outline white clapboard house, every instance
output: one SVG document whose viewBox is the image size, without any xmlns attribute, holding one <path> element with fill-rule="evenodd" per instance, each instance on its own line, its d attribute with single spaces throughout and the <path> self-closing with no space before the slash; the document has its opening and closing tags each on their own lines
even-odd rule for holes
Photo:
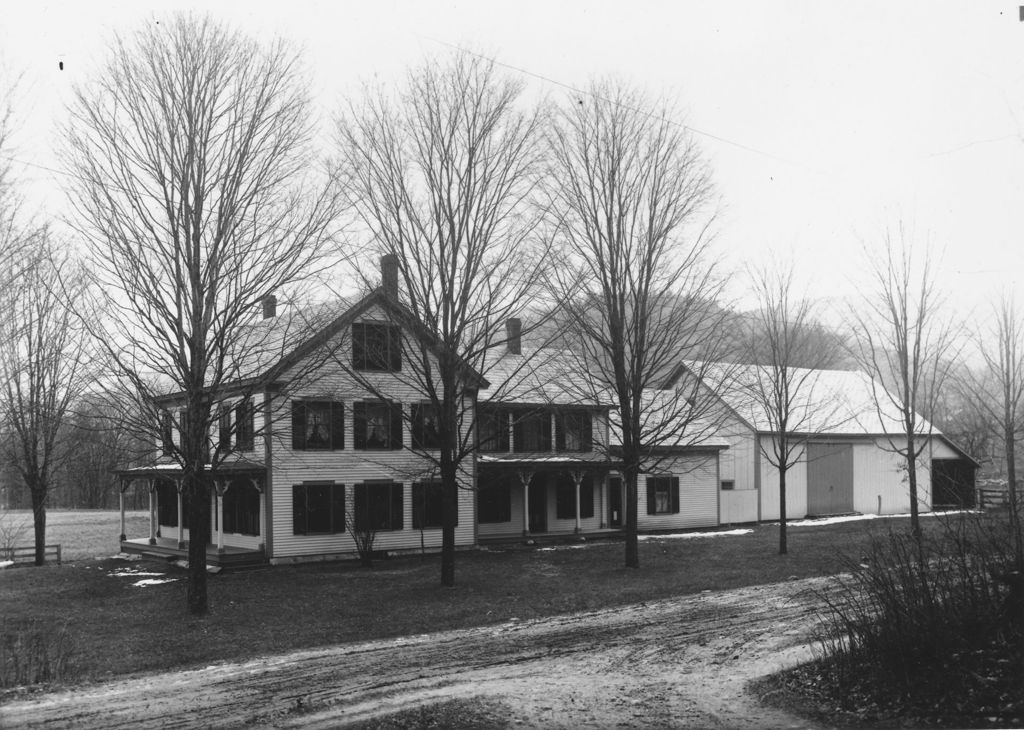
<svg viewBox="0 0 1024 730">
<path fill-rule="evenodd" d="M 410 344 L 431 338 L 398 299 L 395 265 L 384 257 L 381 287 L 359 300 L 298 317 L 279 316 L 273 299 L 264 304 L 264 317 L 243 356 L 245 396 L 227 404 L 209 442 L 228 454 L 209 469 L 212 487 L 209 562 L 220 565 L 337 558 L 357 552 L 351 529 L 355 515 L 370 514 L 375 528 L 375 550 L 394 552 L 441 548 L 441 500 L 436 473 L 429 457 L 431 412 L 409 371 Z M 624 488 L 618 475 L 608 401 L 575 386 L 585 377 L 574 360 L 555 350 L 524 351 L 518 320 L 509 321 L 507 342 L 493 352 L 483 374 L 465 370 L 467 429 L 475 429 L 478 448 L 461 473 L 456 546 L 470 548 L 482 540 L 621 531 Z M 718 452 L 728 444 L 720 440 L 675 447 L 675 453 L 642 479 L 638 496 L 641 528 L 664 530 L 718 524 Z M 180 467 L 164 452 L 148 463 L 120 472 L 122 489 L 146 489 L 150 497 L 149 535 L 124 535 L 123 511 L 121 545 L 125 552 L 185 556 L 190 535 Z M 163 440 L 173 443 L 180 398 L 170 393 L 158 403 L 165 413 Z"/>
</svg>

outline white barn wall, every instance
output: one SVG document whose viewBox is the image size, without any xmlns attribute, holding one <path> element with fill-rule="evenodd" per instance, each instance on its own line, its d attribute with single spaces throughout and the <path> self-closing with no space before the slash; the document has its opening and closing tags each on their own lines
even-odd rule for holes
<svg viewBox="0 0 1024 730">
<path fill-rule="evenodd" d="M 787 506 L 786 510 L 788 519 L 803 518 L 807 513 L 807 473 L 805 456 L 787 469 L 787 485 L 786 492 Z M 779 470 L 769 463 L 768 459 L 762 454 L 760 459 L 761 469 L 761 519 L 764 521 L 780 519 L 780 506 L 779 502 L 780 486 Z"/>
<path fill-rule="evenodd" d="M 911 508 L 908 477 L 905 459 L 893 451 L 888 439 L 878 438 L 866 443 L 857 443 L 854 447 L 854 509 L 865 514 L 907 514 Z M 931 484 L 930 459 L 926 448 L 917 466 L 918 507 L 921 512 L 931 511 Z M 952 459 L 956 454 L 938 439 L 932 438 L 933 453 L 949 454 Z M 905 443 L 905 439 L 893 440 L 900 446 Z M 881 498 L 881 508 L 879 512 L 879 498 Z"/>
</svg>

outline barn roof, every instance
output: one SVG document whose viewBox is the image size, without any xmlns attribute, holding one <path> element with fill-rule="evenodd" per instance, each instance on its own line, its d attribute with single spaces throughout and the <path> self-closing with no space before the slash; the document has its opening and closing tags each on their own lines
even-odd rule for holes
<svg viewBox="0 0 1024 730">
<path fill-rule="evenodd" d="M 882 385 L 861 371 L 829 370 L 815 370 L 803 368 L 789 368 L 790 382 L 799 384 L 792 407 L 791 429 L 801 433 L 859 436 L 871 435 L 899 434 L 904 430 L 899 410 Z M 774 419 L 760 394 L 769 388 L 771 380 L 770 369 L 764 366 L 746 364 L 689 362 L 684 365 L 692 373 L 700 373 L 705 384 L 739 417 L 755 431 L 769 434 L 775 430 Z M 939 431 L 918 415 L 919 432 L 939 435 Z"/>
</svg>

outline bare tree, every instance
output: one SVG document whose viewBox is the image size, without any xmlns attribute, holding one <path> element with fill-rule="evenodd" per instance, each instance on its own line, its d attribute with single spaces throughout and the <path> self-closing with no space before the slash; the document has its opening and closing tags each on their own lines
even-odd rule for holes
<svg viewBox="0 0 1024 730">
<path fill-rule="evenodd" d="M 747 360 L 754 364 L 749 377 L 737 379 L 735 385 L 758 412 L 763 414 L 771 437 L 759 439 L 760 449 L 767 462 L 778 470 L 780 519 L 779 554 L 787 554 L 787 472 L 805 456 L 808 436 L 829 428 L 829 404 L 811 402 L 822 369 L 833 367 L 841 356 L 838 340 L 822 335 L 822 329 L 814 318 L 814 308 L 810 300 L 795 291 L 794 266 L 774 264 L 752 272 L 752 288 L 760 303 L 750 323 L 753 330 L 747 340 Z"/>
<path fill-rule="evenodd" d="M 71 258 L 58 253 L 47 231 L 37 232 L 31 264 L 22 269 L 20 286 L 14 288 L 6 304 L 6 312 L 0 323 L 0 373 L 3 385 L 0 395 L 8 456 L 31 495 L 35 543 L 35 565 L 44 565 L 45 559 L 46 507 L 54 476 L 67 452 L 62 446 L 60 437 L 67 424 L 70 408 L 90 384 L 91 349 L 87 333 L 73 309 L 88 300 L 83 276 Z"/>
<path fill-rule="evenodd" d="M 593 83 L 582 97 L 568 99 L 559 109 L 547 145 L 551 163 L 546 188 L 550 225 L 562 259 L 550 268 L 548 280 L 566 330 L 566 343 L 595 396 L 614 403 L 619 421 L 622 466 L 627 498 L 625 563 L 630 568 L 639 566 L 637 539 L 637 481 L 639 472 L 654 467 L 660 447 L 700 440 L 700 434 L 686 434 L 707 416 L 709 399 L 694 398 L 701 373 L 695 373 L 690 387 L 678 387 L 653 400 L 650 395 L 685 358 L 716 359 L 722 344 L 722 328 L 716 326 L 726 311 L 714 305 L 723 286 L 709 251 L 713 196 L 709 172 L 691 135 L 675 119 L 671 105 L 650 101 L 640 93 L 615 83 Z"/>
<path fill-rule="evenodd" d="M 206 551 L 210 529 L 210 505 L 206 458 L 210 435 L 224 397 L 248 392 L 227 387 L 253 373 L 251 357 L 281 335 L 273 327 L 253 327 L 264 296 L 300 284 L 327 261 L 339 197 L 328 179 L 315 177 L 311 100 L 298 54 L 282 41 L 263 45 L 206 17 L 179 14 L 114 40 L 108 63 L 90 85 L 76 89 L 67 136 L 66 162 L 72 179 L 73 214 L 69 222 L 78 228 L 91 249 L 98 288 L 106 294 L 107 316 L 100 336 L 113 363 L 113 376 L 137 391 L 136 405 L 146 417 L 135 422 L 158 443 L 161 433 L 158 396 L 175 391 L 181 402 L 180 441 L 169 450 L 181 467 L 190 514 L 188 609 L 195 614 L 207 612 Z"/>
<path fill-rule="evenodd" d="M 875 407 L 882 422 L 891 422 L 894 413 L 898 431 L 887 431 L 888 450 L 902 457 L 906 465 L 911 509 L 911 526 L 914 537 L 920 542 L 918 460 L 928 447 L 933 425 L 919 414 L 933 412 L 936 400 L 947 379 L 958 345 L 958 330 L 953 320 L 942 311 L 943 300 L 935 279 L 934 264 L 927 248 L 923 256 L 917 256 L 901 222 L 896 233 L 886 230 L 883 251 L 864 251 L 871 282 L 851 316 L 855 330 L 855 355 L 861 368 L 871 376 Z"/>
<path fill-rule="evenodd" d="M 984 366 L 980 373 L 967 372 L 962 384 L 965 396 L 988 417 L 986 421 L 993 426 L 994 436 L 1002 442 L 1008 483 L 1010 525 L 1013 536 L 1015 559 L 1018 572 L 1024 569 L 1024 546 L 1020 527 L 1019 496 L 1017 489 L 1015 452 L 1024 424 L 1024 323 L 1021 319 L 1018 306 L 1013 296 L 1004 294 L 993 308 L 993 324 L 989 332 L 979 334 L 976 343 Z"/>
<path fill-rule="evenodd" d="M 492 350 L 506 341 L 505 322 L 532 303 L 545 253 L 530 237 L 535 228 L 529 203 L 537 178 L 539 112 L 520 111 L 522 83 L 498 76 L 493 61 L 462 52 L 441 63 L 432 62 L 410 72 L 403 87 L 393 95 L 369 91 L 364 101 L 353 103 L 337 124 L 343 175 L 350 198 L 377 250 L 395 265 L 395 281 L 383 283 L 390 296 L 401 297 L 402 309 L 396 309 L 404 334 L 403 351 L 409 354 L 396 377 L 425 400 L 424 406 L 402 414 L 423 437 L 411 445 L 440 477 L 443 503 L 441 584 L 455 585 L 455 536 L 459 488 L 473 488 L 465 473 L 465 463 L 475 450 L 475 392 L 493 365 Z M 371 378 L 343 363 L 359 383 L 382 398 L 389 397 L 387 381 Z M 424 427 L 424 416 L 429 415 L 429 428 Z"/>
</svg>

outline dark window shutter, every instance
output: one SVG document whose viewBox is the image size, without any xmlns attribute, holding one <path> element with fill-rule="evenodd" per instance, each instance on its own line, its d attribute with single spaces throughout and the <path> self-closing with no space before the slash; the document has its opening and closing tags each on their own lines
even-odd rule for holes
<svg viewBox="0 0 1024 730">
<path fill-rule="evenodd" d="M 593 451 L 592 416 L 590 412 L 584 412 L 581 417 L 582 421 L 582 451 Z"/>
<path fill-rule="evenodd" d="M 550 451 L 552 443 L 551 422 L 552 420 L 550 414 L 546 412 L 541 412 L 540 417 L 542 422 L 541 426 L 542 442 L 541 446 L 543 451 Z"/>
<path fill-rule="evenodd" d="M 655 485 L 656 481 L 654 478 L 648 477 L 646 482 L 647 500 L 647 514 L 652 515 L 656 514 L 656 508 Z"/>
<path fill-rule="evenodd" d="M 362 402 L 356 402 L 352 404 L 353 414 L 353 449 L 366 449 L 366 404 Z"/>
<path fill-rule="evenodd" d="M 402 336 L 400 327 L 392 325 L 389 329 L 389 340 L 388 344 L 389 368 L 392 372 L 400 372 L 402 363 Z"/>
<path fill-rule="evenodd" d="M 332 523 L 332 532 L 337 533 L 345 531 L 345 488 L 343 484 L 336 484 L 332 486 L 331 501 Z"/>
<path fill-rule="evenodd" d="M 400 530 L 404 529 L 403 520 L 403 483 L 392 483 L 390 487 L 391 491 L 391 499 L 390 530 Z"/>
<path fill-rule="evenodd" d="M 423 529 L 424 524 L 426 517 L 426 507 L 427 485 L 421 482 L 417 482 L 412 485 L 411 495 L 412 497 L 412 525 L 413 529 Z"/>
<path fill-rule="evenodd" d="M 222 450 L 226 450 L 230 448 L 231 436 L 231 431 L 230 410 L 226 410 L 221 413 L 219 421 L 219 432 L 218 447 Z"/>
<path fill-rule="evenodd" d="M 521 417 L 518 414 L 514 417 L 512 430 L 514 439 L 515 449 L 516 452 L 521 452 L 525 451 L 524 430 L 525 432 L 524 424 Z"/>
<path fill-rule="evenodd" d="M 338 450 L 344 449 L 344 405 L 340 402 L 331 402 L 331 449 Z"/>
<path fill-rule="evenodd" d="M 307 530 L 307 514 L 305 496 L 305 487 L 301 485 L 293 485 L 292 491 L 293 499 L 293 534 L 306 534 Z"/>
<path fill-rule="evenodd" d="M 390 403 L 390 448 L 395 449 L 401 449 L 403 445 L 403 438 L 402 407 L 401 403 Z"/>
<path fill-rule="evenodd" d="M 679 480 L 678 477 L 671 477 L 671 509 L 672 513 L 680 513 L 680 508 Z"/>
<path fill-rule="evenodd" d="M 292 401 L 292 422 L 293 450 L 306 450 L 306 421 L 305 404 L 301 401 Z"/>
<path fill-rule="evenodd" d="M 556 431 L 555 435 L 556 443 L 555 445 L 556 451 L 564 451 L 566 443 L 565 433 L 567 416 L 561 413 L 556 416 Z"/>
</svg>

